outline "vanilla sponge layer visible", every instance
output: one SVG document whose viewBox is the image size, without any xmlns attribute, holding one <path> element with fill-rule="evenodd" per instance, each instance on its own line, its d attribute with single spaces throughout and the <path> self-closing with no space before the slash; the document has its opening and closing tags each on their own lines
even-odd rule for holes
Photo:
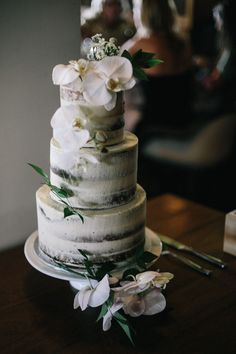
<svg viewBox="0 0 236 354">
<path fill-rule="evenodd" d="M 68 152 L 63 151 L 56 143 L 52 138 L 50 148 L 50 171 L 51 183 L 59 187 L 65 187 L 73 192 L 73 196 L 69 198 L 70 204 L 76 207 L 83 208 L 98 209 L 109 208 L 126 203 L 133 198 L 135 193 L 137 180 L 137 162 L 138 140 L 134 134 L 126 132 L 124 141 L 120 144 L 108 147 L 107 152 L 103 153 L 96 148 L 84 148 L 81 150 L 98 159 L 98 163 L 86 162 L 86 165 L 79 164 L 72 168 L 67 168 Z"/>
<path fill-rule="evenodd" d="M 144 190 L 138 185 L 134 199 L 125 205 L 109 209 L 99 210 L 83 210 L 84 223 L 82 223 L 79 217 L 75 215 L 65 218 L 63 212 L 63 204 L 55 201 L 50 196 L 50 191 L 48 187 L 44 185 L 38 190 L 36 194 L 38 221 L 38 228 L 39 242 L 41 250 L 51 257 L 68 264 L 80 264 L 82 259 L 78 249 L 81 249 L 90 253 L 92 261 L 96 263 L 102 263 L 108 261 L 120 261 L 125 260 L 135 255 L 139 249 L 143 247 L 145 235 L 146 197 Z"/>
</svg>

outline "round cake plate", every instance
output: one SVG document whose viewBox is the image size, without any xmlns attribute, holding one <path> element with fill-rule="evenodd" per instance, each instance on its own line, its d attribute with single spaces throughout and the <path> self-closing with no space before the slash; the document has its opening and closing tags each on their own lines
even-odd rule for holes
<svg viewBox="0 0 236 354">
<path fill-rule="evenodd" d="M 63 269 L 57 265 L 55 263 L 51 258 L 47 256 L 39 249 L 38 237 L 38 233 L 39 232 L 35 231 L 28 237 L 25 243 L 24 249 L 24 253 L 27 260 L 35 269 L 46 275 L 59 279 L 69 281 L 70 285 L 75 289 L 79 290 L 88 284 L 88 280 L 81 276 Z M 146 227 L 145 232 L 145 245 L 144 249 L 154 254 L 158 258 L 160 257 L 162 249 L 162 244 L 157 234 L 150 229 Z M 119 277 L 125 269 L 130 268 L 135 265 L 130 261 L 112 272 L 115 276 Z M 79 268 L 72 268 L 76 271 Z M 149 267 L 150 266 L 154 263 L 150 263 Z"/>
</svg>

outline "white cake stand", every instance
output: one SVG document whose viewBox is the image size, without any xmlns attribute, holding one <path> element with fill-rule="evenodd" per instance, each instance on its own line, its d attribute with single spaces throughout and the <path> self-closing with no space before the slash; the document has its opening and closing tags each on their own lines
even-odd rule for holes
<svg viewBox="0 0 236 354">
<path fill-rule="evenodd" d="M 26 258 L 31 265 L 36 269 L 42 273 L 55 278 L 68 281 L 73 288 L 79 290 L 88 284 L 88 280 L 81 276 L 63 269 L 57 265 L 55 263 L 51 258 L 47 256 L 39 249 L 38 238 L 38 232 L 34 231 L 28 238 L 25 243 L 24 252 Z M 162 244 L 157 234 L 148 228 L 145 228 L 145 250 L 151 252 L 159 259 L 161 252 L 162 248 Z M 128 262 L 124 263 L 116 269 L 111 272 L 118 277 L 125 269 L 132 268 L 135 264 L 131 262 L 127 263 Z M 74 272 L 75 270 L 82 271 L 78 268 L 73 268 Z M 151 262 L 148 266 L 152 266 Z"/>
</svg>

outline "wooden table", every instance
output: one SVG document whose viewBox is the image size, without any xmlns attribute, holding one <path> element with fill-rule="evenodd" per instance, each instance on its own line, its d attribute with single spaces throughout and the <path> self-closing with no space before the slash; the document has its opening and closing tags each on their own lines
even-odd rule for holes
<svg viewBox="0 0 236 354">
<path fill-rule="evenodd" d="M 182 199 L 172 195 L 164 195 L 148 202 L 147 225 L 152 229 L 171 236 L 199 249 L 222 258 L 228 263 L 228 268 L 224 270 L 219 269 L 213 266 L 214 273 L 211 278 L 201 275 L 172 259 L 162 257 L 158 262 L 158 267 L 163 271 L 169 271 L 175 274 L 175 278 L 166 288 L 167 308 L 161 314 L 154 316 L 144 316 L 131 320 L 137 332 L 136 339 L 136 348 L 132 347 L 127 338 L 114 323 L 109 332 L 102 332 L 101 323 L 95 323 L 97 313 L 96 309 L 90 309 L 83 312 L 79 310 L 73 310 L 73 299 L 74 295 L 67 282 L 48 277 L 34 270 L 26 261 L 23 254 L 23 246 L 4 252 L 0 254 L 1 283 L 0 302 L 0 353 L 28 354 L 52 354 L 69 353 L 92 354 L 161 353 L 190 354 L 195 353 L 199 354 L 236 353 L 236 258 L 222 252 L 224 225 L 224 217 L 222 213 Z M 210 267 L 209 265 L 198 260 L 198 262 Z"/>
</svg>

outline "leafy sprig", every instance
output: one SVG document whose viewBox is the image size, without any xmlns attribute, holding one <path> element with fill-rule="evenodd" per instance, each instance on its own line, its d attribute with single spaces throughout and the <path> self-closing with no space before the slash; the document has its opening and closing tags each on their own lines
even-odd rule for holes
<svg viewBox="0 0 236 354">
<path fill-rule="evenodd" d="M 147 81 L 149 79 L 148 78 L 144 70 L 145 69 L 150 68 L 156 65 L 163 63 L 163 61 L 159 59 L 155 58 L 155 53 L 144 52 L 141 48 L 133 55 L 132 55 L 126 50 L 122 53 L 122 57 L 124 57 L 128 59 L 131 63 L 133 67 L 133 73 L 136 78 Z"/>
<path fill-rule="evenodd" d="M 40 167 L 31 163 L 27 164 L 32 167 L 43 179 L 44 183 L 48 186 L 53 194 L 65 205 L 64 210 L 64 218 L 68 217 L 72 215 L 76 215 L 80 218 L 82 223 L 84 223 L 84 219 L 81 213 L 78 212 L 78 209 L 75 208 L 69 204 L 68 200 L 64 200 L 66 199 L 73 196 L 75 194 L 71 190 L 64 187 L 60 188 L 52 184 L 51 185 L 50 179 L 46 172 Z"/>
</svg>

